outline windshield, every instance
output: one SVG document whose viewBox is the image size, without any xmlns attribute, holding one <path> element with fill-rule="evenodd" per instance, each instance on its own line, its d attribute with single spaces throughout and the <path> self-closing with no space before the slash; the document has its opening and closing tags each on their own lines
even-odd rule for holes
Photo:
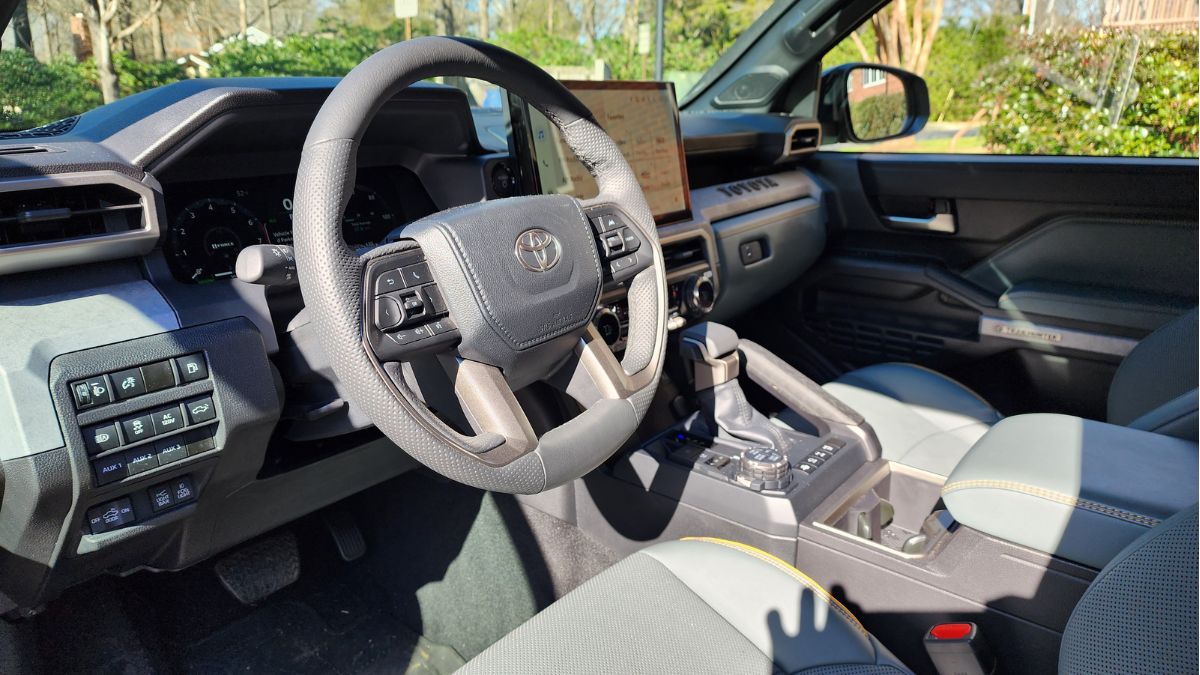
<svg viewBox="0 0 1200 675">
<path fill-rule="evenodd" d="M 649 0 L 336 0 L 21 0 L 0 44 L 0 130 L 15 130 L 43 125 L 144 90 L 189 78 L 256 76 L 340 76 L 384 46 L 418 35 L 453 34 L 484 38 L 528 58 L 560 79 L 653 79 L 655 75 L 655 2 Z M 663 78 L 674 82 L 680 99 L 742 31 L 771 3 L 767 0 L 731 4 L 718 0 L 668 0 L 665 10 Z M 451 82 L 468 92 L 473 106 L 500 108 L 501 95 L 482 83 Z"/>
</svg>

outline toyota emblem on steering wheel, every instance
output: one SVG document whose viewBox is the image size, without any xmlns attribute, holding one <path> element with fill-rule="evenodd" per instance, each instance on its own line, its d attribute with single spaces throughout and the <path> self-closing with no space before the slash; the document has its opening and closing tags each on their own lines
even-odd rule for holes
<svg viewBox="0 0 1200 675">
<path fill-rule="evenodd" d="M 553 268 L 559 261 L 561 257 L 561 245 L 557 237 L 542 228 L 534 228 L 522 232 L 517 238 L 515 248 L 515 255 L 522 266 L 531 271 L 538 272 L 546 272 Z"/>
</svg>

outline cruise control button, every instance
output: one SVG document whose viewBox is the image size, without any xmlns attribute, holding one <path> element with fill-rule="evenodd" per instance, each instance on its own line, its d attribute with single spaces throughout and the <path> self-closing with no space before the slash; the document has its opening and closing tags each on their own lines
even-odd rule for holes
<svg viewBox="0 0 1200 675">
<path fill-rule="evenodd" d="M 87 511 L 87 516 L 91 533 L 98 534 L 119 528 L 135 520 L 135 514 L 131 500 L 127 497 L 93 507 Z"/>
<path fill-rule="evenodd" d="M 619 233 L 612 233 L 604 236 L 604 246 L 607 257 L 618 255 L 624 251 L 624 241 Z"/>
<path fill-rule="evenodd" d="M 185 407 L 190 423 L 195 424 L 215 419 L 216 415 L 215 408 L 211 397 L 206 397 L 186 402 Z"/>
<path fill-rule="evenodd" d="M 113 449 L 119 446 L 120 442 L 117 431 L 117 424 L 115 422 L 97 426 L 84 430 L 83 437 L 89 454 L 94 454 Z"/>
<path fill-rule="evenodd" d="M 156 411 L 152 413 L 154 427 L 156 435 L 160 435 L 181 429 L 184 427 L 184 420 L 177 405 L 170 408 Z"/>
<path fill-rule="evenodd" d="M 141 448 L 127 452 L 125 458 L 128 474 L 131 476 L 159 467 L 156 451 L 152 445 L 148 445 Z"/>
<path fill-rule="evenodd" d="M 593 218 L 593 225 L 598 231 L 602 233 L 620 229 L 626 224 L 615 214 L 604 214 Z"/>
<path fill-rule="evenodd" d="M 382 296 L 375 299 L 375 316 L 374 320 L 376 328 L 382 331 L 388 330 L 400 325 L 404 318 L 404 313 L 400 305 L 395 298 L 388 296 Z"/>
<path fill-rule="evenodd" d="M 147 393 L 143 376 L 140 368 L 133 368 L 111 374 L 114 385 L 114 392 L 117 399 L 126 399 Z"/>
<path fill-rule="evenodd" d="M 405 285 L 409 287 L 418 286 L 432 281 L 430 269 L 428 263 L 418 263 L 418 264 L 407 266 L 401 269 L 401 271 Z"/>
<path fill-rule="evenodd" d="M 125 458 L 122 453 L 117 453 L 116 455 L 93 461 L 92 465 L 96 478 L 97 486 L 102 486 L 112 482 L 120 480 L 128 476 L 126 467 Z"/>
<path fill-rule="evenodd" d="M 125 420 L 121 423 L 127 442 L 131 443 L 155 436 L 153 416 L 149 415 L 143 415 L 138 417 Z"/>
<path fill-rule="evenodd" d="M 175 362 L 179 371 L 180 377 L 183 383 L 187 383 L 202 380 L 208 377 L 208 371 L 205 359 L 203 353 L 196 353 L 185 356 L 176 358 Z"/>
<path fill-rule="evenodd" d="M 174 493 L 170 484 L 162 484 L 149 489 L 148 494 L 153 511 L 158 512 L 169 508 L 175 504 Z"/>
<path fill-rule="evenodd" d="M 404 287 L 403 277 L 399 269 L 389 270 L 383 273 L 376 279 L 375 286 L 375 294 L 378 295 L 392 291 L 399 290 Z"/>
<path fill-rule="evenodd" d="M 141 368 L 147 393 L 170 388 L 176 385 L 174 373 L 169 361 L 162 361 L 155 363 L 146 365 Z"/>
<path fill-rule="evenodd" d="M 620 231 L 623 240 L 624 250 L 629 253 L 636 252 L 640 247 L 641 241 L 632 228 L 626 227 Z"/>
<path fill-rule="evenodd" d="M 159 465 L 164 465 L 184 459 L 188 456 L 188 447 L 181 435 L 176 437 L 157 441 L 154 445 L 158 460 Z"/>
</svg>

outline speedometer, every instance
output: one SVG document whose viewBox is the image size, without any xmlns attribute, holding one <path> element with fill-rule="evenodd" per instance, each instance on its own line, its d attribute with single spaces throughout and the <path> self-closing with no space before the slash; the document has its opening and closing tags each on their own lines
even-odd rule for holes
<svg viewBox="0 0 1200 675">
<path fill-rule="evenodd" d="M 343 238 L 349 246 L 356 248 L 367 248 L 377 246 L 397 224 L 394 213 L 376 190 L 362 185 L 356 185 L 354 193 L 348 203 L 343 219 Z"/>
<path fill-rule="evenodd" d="M 224 199 L 210 198 L 196 201 L 182 210 L 171 225 L 166 246 L 173 273 L 180 281 L 199 283 L 232 277 L 238 255 L 243 248 L 250 245 L 267 243 L 266 233 L 260 220 L 250 211 L 236 202 Z"/>
</svg>

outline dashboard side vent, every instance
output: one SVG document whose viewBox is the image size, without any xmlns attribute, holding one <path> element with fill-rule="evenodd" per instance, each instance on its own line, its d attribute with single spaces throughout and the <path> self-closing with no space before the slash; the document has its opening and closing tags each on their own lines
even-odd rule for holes
<svg viewBox="0 0 1200 675">
<path fill-rule="evenodd" d="M 792 130 L 788 138 L 787 149 L 787 155 L 791 156 L 815 152 L 818 148 L 820 141 L 820 127 L 797 127 Z"/>
<path fill-rule="evenodd" d="M 694 237 L 662 245 L 665 267 L 668 272 L 707 262 L 705 251 L 705 239 Z"/>
<path fill-rule="evenodd" d="M 142 228 L 142 199 L 135 191 L 112 184 L 97 184 L 55 187 L 18 191 L 0 192 L 0 252 L 7 248 L 32 244 L 60 242 L 108 234 L 132 232 Z"/>
</svg>

